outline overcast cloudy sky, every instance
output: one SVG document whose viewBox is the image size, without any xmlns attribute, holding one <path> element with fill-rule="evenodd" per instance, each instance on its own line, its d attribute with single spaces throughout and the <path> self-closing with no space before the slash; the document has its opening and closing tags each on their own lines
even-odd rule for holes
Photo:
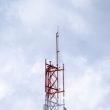
<svg viewBox="0 0 110 110">
<path fill-rule="evenodd" d="M 46 57 L 49 60 L 55 60 L 55 34 L 57 29 L 57 25 L 61 26 L 59 30 L 60 32 L 60 62 L 65 64 L 65 68 L 66 97 L 65 95 L 66 102 L 66 106 L 68 110 L 110 110 L 110 46 L 110 0 L 0 0 L 0 110 L 43 110 L 44 98 L 44 61 Z"/>
</svg>

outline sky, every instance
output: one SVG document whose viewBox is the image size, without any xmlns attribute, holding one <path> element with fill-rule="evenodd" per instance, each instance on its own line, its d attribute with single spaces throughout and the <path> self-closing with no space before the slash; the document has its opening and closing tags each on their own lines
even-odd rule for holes
<svg viewBox="0 0 110 110">
<path fill-rule="evenodd" d="M 57 30 L 57 26 L 59 26 L 60 42 L 60 64 L 65 63 L 65 101 L 67 110 L 110 110 L 110 71 L 110 30 L 109 32 L 110 26 L 110 0 L 46 0 L 0 0 L 0 110 L 43 110 L 43 105 L 45 101 L 44 84 L 44 75 L 45 57 L 48 61 L 53 60 L 51 61 L 55 62 L 55 35 Z"/>
</svg>

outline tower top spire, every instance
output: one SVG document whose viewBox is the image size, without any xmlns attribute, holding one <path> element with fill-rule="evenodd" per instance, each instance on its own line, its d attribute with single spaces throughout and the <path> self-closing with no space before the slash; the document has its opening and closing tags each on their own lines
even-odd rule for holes
<svg viewBox="0 0 110 110">
<path fill-rule="evenodd" d="M 59 48 L 59 33 L 57 28 L 56 39 L 56 64 L 58 68 L 59 62 L 59 51 L 60 53 Z"/>
</svg>

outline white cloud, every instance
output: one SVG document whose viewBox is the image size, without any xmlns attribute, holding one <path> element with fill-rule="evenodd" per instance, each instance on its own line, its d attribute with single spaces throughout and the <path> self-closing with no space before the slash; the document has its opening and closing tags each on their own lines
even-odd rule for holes
<svg viewBox="0 0 110 110">
<path fill-rule="evenodd" d="M 29 31 L 31 30 L 31 28 L 40 26 L 45 22 L 46 18 L 50 18 L 48 16 L 49 11 L 50 12 L 49 8 L 50 6 L 50 2 L 49 4 L 48 0 L 44 1 L 45 0 L 30 0 L 32 1 L 28 0 L 18 0 L 20 1 L 12 2 L 11 2 L 10 6 L 7 11 L 6 14 L 7 14 L 7 18 L 11 18 L 9 19 L 10 21 L 8 22 L 12 22 L 11 21 L 14 17 L 17 21 L 18 22 L 24 26 L 25 28 L 29 28 L 28 32 Z"/>
<path fill-rule="evenodd" d="M 10 48 L 7 49 L 3 48 L 5 49 L 0 51 L 2 51 L 2 54 L 0 56 L 0 62 L 1 70 L 0 68 L 1 73 L 0 74 L 4 76 L 7 75 L 12 74 L 16 76 L 17 74 L 18 73 L 20 73 L 21 70 L 20 69 L 21 67 L 23 71 L 25 68 L 23 70 L 23 66 L 25 66 L 25 59 L 22 52 L 23 52 L 21 48 L 17 48 L 9 49 Z M 17 75 L 21 75 L 19 74 Z"/>
<path fill-rule="evenodd" d="M 45 20 L 43 19 L 46 13 L 47 7 L 46 8 L 47 5 L 45 1 L 31 0 L 33 1 L 27 0 L 29 1 L 25 0 L 27 1 L 21 1 L 18 7 L 18 13 L 21 20 L 24 24 L 25 25 L 29 26 L 34 25 L 39 25 L 37 24 L 41 23 L 42 20 Z"/>
<path fill-rule="evenodd" d="M 67 68 L 65 72 L 66 76 L 65 81 L 66 79 L 66 100 L 67 108 L 70 109 L 80 110 L 85 109 L 93 110 L 98 109 L 103 102 L 104 102 L 105 98 L 110 92 L 109 85 L 106 81 L 105 76 L 104 78 L 103 74 L 108 77 L 108 74 L 104 74 L 106 73 L 106 68 L 109 72 L 108 62 L 106 63 L 102 63 L 107 61 L 103 60 L 99 63 L 97 63 L 97 67 L 96 65 L 92 65 L 88 63 L 87 59 L 82 57 L 70 57 L 71 61 L 66 59 L 67 60 L 66 64 L 68 68 L 69 65 L 69 69 Z M 101 67 L 102 68 L 104 67 L 103 71 L 101 71 Z M 108 60 L 109 62 L 109 59 Z M 70 66 L 71 65 L 73 66 Z M 72 86 L 69 86 L 70 85 Z"/>
<path fill-rule="evenodd" d="M 43 89 L 43 87 L 39 85 L 41 84 L 42 86 L 42 81 L 40 82 L 38 81 L 42 78 L 43 74 L 40 74 L 44 72 L 44 64 L 41 64 L 45 61 L 44 60 L 42 61 L 39 59 L 35 59 L 38 60 L 32 63 L 28 62 L 25 57 L 27 56 L 24 56 L 24 52 L 22 48 L 15 48 L 11 49 L 13 48 L 8 49 L 10 48 L 6 49 L 5 51 L 5 49 L 1 51 L 3 53 L 0 56 L 0 67 L 1 65 L 0 72 L 0 77 L 5 79 L 7 82 L 6 84 L 8 83 L 13 87 L 14 91 L 15 94 L 20 95 L 22 93 L 26 93 L 32 95 L 30 96 L 34 96 L 30 93 L 33 93 L 33 95 L 36 91 L 36 94 L 40 92 L 39 90 Z M 6 85 L 3 83 L 5 85 L 0 85 L 1 87 L 1 95 L 6 95 L 8 90 L 7 90 L 9 85 Z M 5 92 L 6 90 L 6 94 Z M 5 88 L 2 88 L 3 87 Z M 13 98 L 13 95 L 12 96 Z"/>
<path fill-rule="evenodd" d="M 35 101 L 30 98 L 25 98 L 27 99 L 22 98 L 20 99 L 15 101 L 13 105 L 12 110 L 16 110 L 14 109 L 19 110 L 36 110 L 36 105 Z"/>
<path fill-rule="evenodd" d="M 37 74 L 43 73 L 44 71 L 44 61 L 40 60 L 38 61 L 34 64 L 33 64 L 31 69 L 32 73 Z"/>
<path fill-rule="evenodd" d="M 104 75 L 108 77 L 109 76 L 110 68 L 109 67 L 110 63 L 110 59 L 108 58 L 107 58 L 102 61 L 100 61 L 99 67 L 95 67 L 98 71 L 99 69 L 99 71 L 103 76 L 104 78 Z"/>
<path fill-rule="evenodd" d="M 47 0 L 46 1 L 42 0 L 41 1 L 37 0 L 31 0 L 33 1 L 28 0 L 20 1 L 22 0 L 12 3 L 10 7 L 7 11 L 7 18 L 13 18 L 8 20 L 11 20 L 8 22 L 12 22 L 11 19 L 12 21 L 14 16 L 15 17 L 18 23 L 23 25 L 25 29 L 23 30 L 27 30 L 28 34 L 29 32 L 33 32 L 33 30 L 42 30 L 42 32 L 48 32 L 48 29 L 50 30 L 52 28 L 57 27 L 57 25 L 69 25 L 69 29 L 70 28 L 77 33 L 82 34 L 82 33 L 86 33 L 86 34 L 90 31 L 88 23 L 84 17 L 79 13 L 78 14 L 75 10 L 73 11 L 66 9 L 63 10 L 59 7 L 51 2 Z M 75 4 L 83 4 L 76 1 L 75 0 Z M 84 2 L 88 2 L 85 0 L 83 0 L 84 4 L 88 4 Z M 50 29 L 48 28 L 49 27 L 50 27 Z M 80 1 L 81 3 L 81 0 Z"/>
<path fill-rule="evenodd" d="M 73 32 L 81 35 L 83 34 L 87 34 L 89 36 L 88 34 L 91 32 L 91 28 L 88 21 L 87 16 L 84 15 L 87 15 L 91 12 L 88 12 L 89 10 L 93 8 L 93 2 L 95 1 L 91 0 L 69 0 L 70 4 L 71 2 L 73 7 L 72 9 L 74 10 L 68 10 L 68 12 L 67 13 L 69 26 L 70 26 Z M 86 13 L 88 14 L 81 14 L 83 13 L 87 12 Z"/>
<path fill-rule="evenodd" d="M 75 33 L 80 34 L 88 34 L 90 32 L 90 28 L 87 22 L 81 15 L 70 13 L 69 17 L 68 15 L 68 20 L 70 24 L 71 28 Z"/>
<path fill-rule="evenodd" d="M 0 80 L 0 100 L 4 99 L 5 98 L 13 93 L 13 89 L 9 83 L 8 83 L 4 80 Z"/>
<path fill-rule="evenodd" d="M 106 87 L 103 87 L 102 85 L 103 81 L 100 75 L 97 75 L 93 73 L 94 74 L 89 74 L 81 75 L 81 76 L 77 78 L 69 79 L 69 83 L 66 85 L 70 85 L 72 82 L 72 84 L 71 88 L 68 88 L 67 91 L 67 103 L 70 100 L 72 100 L 72 104 L 71 102 L 72 105 L 70 105 L 72 109 L 73 108 L 77 110 L 80 110 L 81 108 L 83 109 L 87 109 L 87 108 L 91 110 L 95 108 L 99 104 L 103 101 L 104 98 L 107 93 Z"/>
</svg>

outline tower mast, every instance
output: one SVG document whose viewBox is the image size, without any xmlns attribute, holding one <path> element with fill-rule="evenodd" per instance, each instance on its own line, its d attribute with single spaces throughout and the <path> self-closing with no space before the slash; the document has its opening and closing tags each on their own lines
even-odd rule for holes
<svg viewBox="0 0 110 110">
<path fill-rule="evenodd" d="M 59 65 L 59 33 L 57 30 L 56 37 L 56 65 L 53 64 L 52 61 L 49 61 L 48 64 L 46 58 L 45 61 L 45 103 L 44 110 L 58 110 L 60 107 L 60 110 L 64 110 L 65 109 L 64 94 L 65 91 L 64 86 L 64 64 L 62 65 L 62 69 Z M 61 85 L 58 84 L 62 83 L 61 84 Z"/>
</svg>

